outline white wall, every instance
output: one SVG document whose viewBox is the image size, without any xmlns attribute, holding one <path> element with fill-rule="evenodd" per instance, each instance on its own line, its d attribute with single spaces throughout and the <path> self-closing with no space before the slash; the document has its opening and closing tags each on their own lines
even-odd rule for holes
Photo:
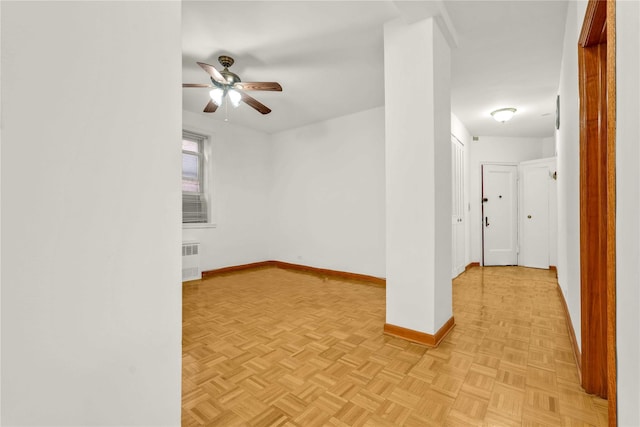
<svg viewBox="0 0 640 427">
<path fill-rule="evenodd" d="M 502 137 L 480 136 L 478 141 L 472 141 L 469 146 L 469 198 L 471 209 L 468 222 L 470 229 L 470 245 L 471 251 L 470 262 L 481 262 L 482 256 L 482 212 L 481 207 L 482 185 L 481 163 L 507 163 L 516 164 L 522 161 L 531 160 L 542 158 L 542 138 L 518 138 Z"/>
<path fill-rule="evenodd" d="M 558 281 L 566 300 L 576 336 L 581 337 L 580 280 L 580 230 L 579 181 L 579 107 L 577 42 L 585 10 L 579 2 L 569 2 L 568 7 L 559 85 L 560 105 L 560 129 L 556 131 L 558 170 L 557 188 L 558 206 Z M 580 338 L 577 346 L 581 345 Z"/>
<path fill-rule="evenodd" d="M 273 187 L 271 192 L 270 217 L 271 239 L 270 258 L 287 262 L 381 277 L 386 277 L 385 264 L 385 208 L 384 141 L 384 109 L 381 107 L 272 135 Z"/>
<path fill-rule="evenodd" d="M 557 153 L 556 149 L 556 145 L 555 136 L 550 136 L 552 137 L 543 138 L 542 141 L 542 156 L 543 158 L 547 158 L 556 157 Z"/>
<path fill-rule="evenodd" d="M 385 277 L 384 224 L 384 108 L 370 110 L 271 135 L 215 120 L 200 114 L 183 112 L 184 128 L 211 136 L 212 145 L 211 169 L 215 227 L 183 228 L 183 240 L 200 240 L 202 269 L 206 270 L 272 259 L 311 266 Z"/>
<path fill-rule="evenodd" d="M 180 425 L 181 368 L 180 197 L 180 127 L 181 115 L 180 4 L 176 2 L 3 2 L 1 67 L 3 115 L 2 140 L 2 424 L 7 425 Z"/>
<path fill-rule="evenodd" d="M 2 302 L 1 298 L 2 290 L 2 266 L 1 268 L 2 260 L 2 251 L 1 253 L 2 244 L 0 244 L 0 426 L 2 423 L 2 394 L 1 390 L 2 386 L 1 376 L 2 356 L 2 344 L 1 335 L 2 325 L 1 321 L 2 317 L 2 310 L 1 312 Z M 2 162 L 1 158 L 2 148 L 2 137 L 3 133 L 2 128 L 2 72 L 1 73 L 2 68 L 0 65 L 0 190 L 2 187 L 2 183 L 1 179 L 2 175 L 2 167 L 1 169 Z M 0 2 L 0 24 L 2 21 L 2 2 Z M 0 54 L 1 56 L 2 36 L 2 32 L 0 29 Z M 2 242 L 2 228 L 0 225 L 0 242 Z M 1 190 L 0 193 L 0 208 L 2 204 Z M 0 224 L 2 223 L 1 208 L 0 209 Z"/>
<path fill-rule="evenodd" d="M 460 121 L 456 115 L 452 113 L 451 116 L 451 132 L 464 146 L 463 152 L 464 160 L 464 208 L 465 238 L 465 265 L 468 265 L 471 261 L 471 248 L 470 225 L 470 201 L 469 197 L 470 193 L 469 153 L 469 148 L 472 143 L 472 136 L 464 124 Z"/>
<path fill-rule="evenodd" d="M 640 341 L 639 337 L 640 323 L 640 293 L 638 286 L 640 271 L 640 174 L 638 166 L 640 162 L 640 151 L 638 144 L 640 140 L 640 122 L 637 115 L 640 110 L 640 4 L 636 2 L 616 1 L 617 50 L 616 54 L 617 114 L 616 149 L 616 190 L 617 194 L 616 237 L 617 315 L 618 421 L 620 426 L 640 426 L 640 361 Z"/>
<path fill-rule="evenodd" d="M 184 240 L 195 240 L 201 242 L 200 253 L 201 267 L 203 271 L 267 260 L 269 256 L 269 221 L 270 209 L 269 194 L 272 182 L 271 171 L 271 146 L 269 136 L 261 132 L 237 126 L 229 122 L 223 122 L 204 115 L 183 111 L 183 128 L 209 136 L 211 155 L 209 159 L 209 188 L 212 198 L 212 217 L 215 227 L 183 228 L 182 236 Z"/>
</svg>

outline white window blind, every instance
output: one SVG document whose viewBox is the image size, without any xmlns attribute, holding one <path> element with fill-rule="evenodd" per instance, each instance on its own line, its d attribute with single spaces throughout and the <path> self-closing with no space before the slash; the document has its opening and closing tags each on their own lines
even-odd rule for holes
<svg viewBox="0 0 640 427">
<path fill-rule="evenodd" d="M 205 136 L 183 130 L 182 145 L 182 199 L 183 223 L 208 223 L 208 207 L 205 184 L 205 161 L 204 148 L 207 137 Z"/>
</svg>

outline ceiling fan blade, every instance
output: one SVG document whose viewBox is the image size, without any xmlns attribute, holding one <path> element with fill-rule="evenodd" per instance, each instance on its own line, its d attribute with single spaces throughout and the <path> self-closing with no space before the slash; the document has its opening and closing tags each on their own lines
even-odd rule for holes
<svg viewBox="0 0 640 427">
<path fill-rule="evenodd" d="M 207 84 L 183 83 L 182 87 L 185 88 L 193 87 L 196 88 L 209 88 L 214 86 Z"/>
<path fill-rule="evenodd" d="M 280 84 L 276 82 L 240 82 L 235 84 L 235 87 L 239 89 L 248 90 L 273 91 L 282 91 L 282 88 Z"/>
<path fill-rule="evenodd" d="M 199 62 L 196 63 L 207 72 L 213 79 L 219 83 L 223 84 L 227 84 L 228 82 L 227 81 L 217 69 L 210 65 L 205 63 Z"/>
<path fill-rule="evenodd" d="M 218 107 L 211 99 L 205 107 L 203 111 L 207 113 L 212 113 L 216 111 Z"/>
<path fill-rule="evenodd" d="M 241 100 L 262 114 L 267 114 L 271 112 L 271 109 L 270 109 L 263 104 L 258 101 L 254 98 L 250 96 L 243 92 L 240 92 L 242 97 Z"/>
</svg>

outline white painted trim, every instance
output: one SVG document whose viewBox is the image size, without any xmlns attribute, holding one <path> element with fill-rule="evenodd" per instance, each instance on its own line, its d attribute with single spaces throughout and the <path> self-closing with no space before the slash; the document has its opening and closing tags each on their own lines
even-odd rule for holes
<svg viewBox="0 0 640 427">
<path fill-rule="evenodd" d="M 2 139 L 2 102 L 0 102 L 0 164 L 1 166 Z M 0 319 L 2 318 L 1 313 L 1 297 L 2 293 L 1 274 L 0 275 Z M 2 365 L 2 347 L 1 343 L 2 341 L 0 332 L 0 368 Z M 0 0 L 0 23 L 2 20 L 2 3 Z M 1 76 L 1 70 L 0 73 L 0 100 L 2 99 Z M 0 381 L 0 402 L 2 402 L 1 383 L 3 381 Z M 1 55 L 1 45 L 2 47 L 1 39 L 2 39 L 0 30 L 0 57 Z M 0 250 L 0 271 L 2 271 L 1 265 L 2 255 Z M 0 424 L 2 419 L 1 410 L 2 405 L 0 403 Z M 1 225 L 0 226 L 0 242 L 2 241 L 1 235 L 2 235 L 1 229 Z M 1 224 L 1 209 L 0 210 L 0 224 Z M 0 207 L 1 205 L 1 195 L 0 191 Z M 0 320 L 0 331 L 2 330 Z M 1 167 L 0 168 L 0 177 L 1 175 Z M 0 248 L 2 245 L 0 244 Z M 0 377 L 1 380 L 1 374 Z"/>
<path fill-rule="evenodd" d="M 544 158 L 526 161 L 520 162 L 520 165 L 532 165 L 540 163 L 556 162 L 557 161 L 557 157 L 546 157 L 548 158 Z"/>
<path fill-rule="evenodd" d="M 197 229 L 212 228 L 216 228 L 218 224 L 214 223 L 183 223 L 182 226 L 183 229 Z"/>
</svg>

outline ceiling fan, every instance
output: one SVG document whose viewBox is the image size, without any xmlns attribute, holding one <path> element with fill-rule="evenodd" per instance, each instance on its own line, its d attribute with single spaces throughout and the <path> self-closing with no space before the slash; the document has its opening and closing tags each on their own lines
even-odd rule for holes
<svg viewBox="0 0 640 427">
<path fill-rule="evenodd" d="M 211 65 L 200 62 L 196 62 L 203 70 L 209 74 L 212 84 L 183 83 L 183 87 L 208 88 L 213 88 L 209 93 L 211 98 L 203 111 L 209 113 L 214 113 L 226 97 L 235 108 L 242 101 L 264 115 L 272 112 L 269 108 L 243 91 L 257 90 L 262 91 L 282 91 L 281 85 L 276 82 L 242 82 L 238 75 L 227 69 L 234 64 L 234 60 L 231 56 L 221 55 L 218 60 L 224 69 L 219 71 Z"/>
</svg>

